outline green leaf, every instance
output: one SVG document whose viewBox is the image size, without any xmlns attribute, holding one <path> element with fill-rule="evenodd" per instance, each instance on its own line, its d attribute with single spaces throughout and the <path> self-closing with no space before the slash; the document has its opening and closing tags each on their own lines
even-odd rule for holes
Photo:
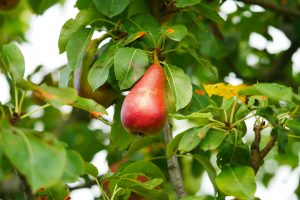
<svg viewBox="0 0 300 200">
<path fill-rule="evenodd" d="M 65 170 L 63 175 L 62 180 L 66 182 L 73 182 L 77 181 L 80 175 L 83 174 L 84 170 L 84 162 L 81 156 L 78 152 L 72 150 L 68 150 L 67 153 L 67 160 Z"/>
<path fill-rule="evenodd" d="M 222 104 L 220 108 L 226 111 L 227 110 L 232 107 L 233 103 L 234 105 L 235 99 L 232 97 L 228 99 L 223 98 Z"/>
<path fill-rule="evenodd" d="M 135 185 L 138 185 L 142 187 L 143 189 L 152 190 L 156 187 L 157 187 L 163 183 L 163 181 L 164 180 L 155 178 L 151 180 L 149 180 L 144 182 L 140 180 L 138 180 L 139 176 L 136 177 L 138 178 L 130 178 L 122 179 L 118 181 L 118 186 L 122 187 L 123 188 L 134 188 Z M 146 176 L 145 179 L 148 179 Z M 142 177 L 144 177 L 143 175 Z"/>
<path fill-rule="evenodd" d="M 191 114 L 186 116 L 176 114 L 172 114 L 170 115 L 176 119 L 181 120 L 185 119 L 189 119 L 193 120 L 201 118 L 208 119 L 213 118 L 212 112 L 211 114 L 210 112 L 208 113 L 195 112 Z"/>
<path fill-rule="evenodd" d="M 177 111 L 182 108 L 183 108 L 191 101 L 192 95 L 192 86 L 190 78 L 185 74 L 181 68 L 176 67 L 176 66 L 164 63 L 165 68 L 165 72 L 167 76 L 168 83 L 170 86 L 173 95 L 175 100 L 175 104 L 176 110 Z"/>
<path fill-rule="evenodd" d="M 81 108 L 80 109 L 88 111 L 89 113 L 93 113 L 97 115 L 106 115 L 107 113 L 105 108 L 101 105 L 94 101 L 94 100 L 81 97 L 77 96 L 76 100 L 72 103 L 72 107 L 73 106 L 77 108 Z"/>
<path fill-rule="evenodd" d="M 43 188 L 38 191 L 37 194 L 38 199 L 56 200 L 60 200 L 58 199 L 64 200 L 69 199 L 70 195 L 70 192 L 68 187 L 64 183 L 60 183 L 52 187 L 48 188 Z"/>
<path fill-rule="evenodd" d="M 203 21 L 197 17 L 197 15 L 193 12 L 188 12 L 188 14 L 191 18 L 194 23 L 199 29 L 203 31 L 207 31 L 208 29 L 203 23 Z"/>
<path fill-rule="evenodd" d="M 146 68 L 149 64 L 147 54 L 143 51 L 139 49 L 131 48 L 120 48 L 115 55 L 114 62 L 114 68 L 117 81 L 118 79 L 118 84 L 121 90 L 122 89 L 126 89 L 130 87 L 143 75 L 146 70 Z"/>
<path fill-rule="evenodd" d="M 126 179 L 122 179 L 118 180 L 117 184 L 119 187 L 128 189 L 141 196 L 147 197 L 145 198 L 148 199 L 160 199 L 165 200 L 169 199 L 168 196 L 167 192 L 157 189 L 148 189 L 154 187 L 148 183 L 149 181 L 143 183 L 138 181 L 138 180 L 128 178 Z M 154 183 L 160 183 L 162 179 L 153 179 L 154 181 Z M 151 182 L 153 180 L 150 180 L 150 184 Z"/>
<path fill-rule="evenodd" d="M 26 91 L 30 90 L 35 91 L 40 90 L 40 87 L 32 83 L 31 82 L 26 80 L 22 78 L 23 79 L 18 80 L 17 85 L 19 87 L 23 89 L 24 90 L 28 90 Z"/>
<path fill-rule="evenodd" d="M 209 60 L 201 58 L 197 58 L 197 60 L 201 67 L 205 68 L 206 69 L 204 70 L 209 72 L 210 79 L 213 80 L 218 80 L 219 76 L 218 73 L 218 69 L 213 65 L 212 64 Z"/>
<path fill-rule="evenodd" d="M 149 190 L 155 190 L 155 187 L 157 187 L 163 183 L 163 180 L 154 178 L 156 179 L 149 180 L 145 182 L 138 180 L 138 176 L 136 180 L 136 178 L 130 178 L 122 179 L 122 178 L 117 182 L 118 186 L 122 188 L 126 188 L 133 189 L 133 191 L 138 192 L 134 189 L 141 189 L 140 193 L 142 194 L 140 195 L 144 195 L 144 193 L 145 189 Z M 149 193 L 151 194 L 151 192 L 149 191 L 146 192 Z M 150 194 L 145 194 L 148 196 Z M 154 195 L 156 195 L 155 192 Z M 138 186 L 140 187 L 135 187 Z"/>
<path fill-rule="evenodd" d="M 124 23 L 124 27 L 126 32 L 133 34 L 137 33 L 138 32 L 146 32 L 145 38 L 145 42 L 149 49 L 150 48 L 155 48 L 155 43 L 158 43 L 159 38 L 161 37 L 161 33 L 159 30 L 161 29 L 160 25 L 152 15 L 146 13 L 142 13 L 133 16 L 129 18 Z"/>
<path fill-rule="evenodd" d="M 156 166 L 156 165 L 149 161 L 148 161 L 140 160 L 142 161 L 137 161 L 128 165 L 123 169 L 121 173 L 122 175 L 131 174 L 143 174 L 152 179 L 156 178 L 161 179 L 162 179 L 164 183 L 166 181 L 165 177 L 160 168 Z"/>
<path fill-rule="evenodd" d="M 58 107 L 64 105 L 70 105 L 74 103 L 77 97 L 77 92 L 72 88 L 58 88 L 50 86 L 42 85 L 37 89 L 37 94 L 46 101 L 48 102 L 55 107 Z"/>
<path fill-rule="evenodd" d="M 62 144 L 58 141 L 52 135 L 44 133 L 37 133 L 30 130 L 26 130 L 9 127 L 7 126 L 2 128 L 1 132 L 2 134 L 2 143 L 5 154 L 16 168 L 21 173 L 25 176 L 33 191 L 37 191 L 40 187 L 49 187 L 53 186 L 58 183 L 62 176 L 65 168 L 66 162 L 66 152 Z"/>
<path fill-rule="evenodd" d="M 202 1 L 200 0 L 176 0 L 176 3 L 175 4 L 177 8 L 181 8 L 194 5 L 198 4 Z"/>
<path fill-rule="evenodd" d="M 281 85 L 274 83 L 259 83 L 251 87 L 239 91 L 239 94 L 244 95 L 261 95 L 266 96 L 270 99 L 274 101 L 292 101 L 293 95 L 293 93 L 292 88 Z"/>
<path fill-rule="evenodd" d="M 164 29 L 166 36 L 170 39 L 176 41 L 180 41 L 184 38 L 186 37 L 188 32 L 187 29 L 184 25 L 172 25 L 174 26 L 169 26 Z"/>
<path fill-rule="evenodd" d="M 131 156 L 136 152 L 141 149 L 150 145 L 151 144 L 155 143 L 159 143 L 161 139 L 159 134 L 154 136 L 144 137 L 134 137 L 126 154 L 126 157 L 130 157 Z"/>
<path fill-rule="evenodd" d="M 79 10 L 86 9 L 93 4 L 93 0 L 77 0 L 76 2 L 76 6 Z"/>
<path fill-rule="evenodd" d="M 245 117 L 249 114 L 249 112 L 248 107 L 244 104 L 240 104 L 239 107 L 236 112 L 234 116 L 235 121 L 236 121 Z M 249 104 L 249 101 L 248 102 Z"/>
<path fill-rule="evenodd" d="M 133 136 L 126 131 L 121 123 L 120 114 L 122 103 L 123 102 L 120 98 L 116 103 L 115 107 L 114 118 L 114 122 L 111 129 L 110 138 L 111 144 L 114 148 L 115 147 L 121 151 L 126 149 L 132 141 L 133 140 Z"/>
<path fill-rule="evenodd" d="M 58 45 L 59 47 L 59 52 L 62 53 L 66 50 L 67 43 L 70 38 L 72 34 L 84 27 L 84 26 L 93 22 L 100 18 L 101 16 L 97 10 L 93 8 L 88 8 L 90 9 L 81 10 L 77 15 L 75 19 L 70 19 L 67 21 L 66 21 L 61 30 L 59 37 Z"/>
<path fill-rule="evenodd" d="M 94 91 L 101 86 L 107 81 L 109 74 L 109 70 L 113 64 L 114 58 L 114 56 L 119 47 L 116 46 L 111 46 L 105 53 L 100 55 L 100 56 L 95 63 L 91 68 L 88 75 L 88 81 L 90 85 Z"/>
<path fill-rule="evenodd" d="M 224 131 L 218 130 L 211 128 L 207 133 L 205 137 L 201 140 L 200 144 L 200 148 L 205 151 L 209 150 L 213 150 L 219 147 L 228 134 L 229 133 Z"/>
<path fill-rule="evenodd" d="M 129 0 L 95 0 L 95 4 L 97 9 L 103 14 L 111 18 L 121 13 L 125 10 L 129 3 Z"/>
<path fill-rule="evenodd" d="M 199 86 L 193 84 L 193 93 L 192 98 L 190 104 L 184 109 L 189 113 L 193 113 L 206 108 L 210 105 L 211 105 L 211 101 L 208 96 L 208 95 L 205 94 L 204 89 L 199 87 Z"/>
<path fill-rule="evenodd" d="M 260 84 L 256 84 L 256 88 L 260 94 L 266 96 L 275 101 L 280 101 L 284 100 L 287 101 L 291 101 L 293 96 L 293 93 L 292 88 L 277 84 L 273 83 L 258 83 Z"/>
<path fill-rule="evenodd" d="M 204 126 L 210 123 L 209 119 L 213 117 L 211 113 L 205 113 L 195 112 L 191 114 L 186 116 L 175 114 L 171 114 L 169 115 L 178 120 L 190 120 L 195 123 L 199 126 Z"/>
<path fill-rule="evenodd" d="M 222 170 L 220 174 L 216 177 L 216 183 L 219 189 L 225 194 L 229 196 L 233 196 L 239 199 L 254 199 L 254 194 L 256 189 L 255 174 L 252 168 L 247 166 L 241 166 L 239 167 L 228 167 Z"/>
<path fill-rule="evenodd" d="M 148 13 L 150 12 L 148 6 L 147 2 L 138 0 L 131 0 L 128 8 L 128 17 L 131 17 L 138 14 L 143 14 Z"/>
<path fill-rule="evenodd" d="M 219 147 L 218 146 L 219 151 L 217 155 L 217 164 L 221 169 L 229 165 L 232 166 L 246 165 L 249 164 L 250 156 L 250 152 L 249 147 L 248 145 L 243 143 L 242 141 L 242 137 L 243 135 L 241 131 L 235 131 L 234 133 L 230 133 L 223 141 Z"/>
<path fill-rule="evenodd" d="M 144 37 L 146 34 L 147 33 L 143 31 L 139 31 L 139 32 L 129 35 L 124 44 L 127 45 L 139 39 L 140 38 Z"/>
<path fill-rule="evenodd" d="M 286 150 L 288 142 L 288 130 L 287 130 L 281 126 L 277 126 L 273 128 L 271 132 L 271 135 L 277 137 L 277 142 L 278 150 L 279 154 L 284 154 Z"/>
<path fill-rule="evenodd" d="M 199 162 L 206 171 L 214 188 L 215 192 L 217 192 L 217 187 L 215 181 L 216 175 L 216 171 L 214 167 L 212 165 L 209 159 L 199 154 L 195 154 L 193 155 L 194 159 L 195 159 Z"/>
<path fill-rule="evenodd" d="M 143 187 L 144 187 L 148 189 L 155 189 L 155 187 L 157 187 L 163 183 L 163 181 L 164 180 L 160 179 L 155 178 L 155 179 L 150 180 L 143 183 L 142 182 Z"/>
<path fill-rule="evenodd" d="M 295 132 L 295 133 L 300 134 L 300 121 L 292 119 L 290 121 L 289 119 L 286 123 L 287 126 Z"/>
<path fill-rule="evenodd" d="M 174 138 L 167 144 L 166 151 L 166 159 L 172 158 L 171 157 L 172 155 L 176 153 L 178 148 L 179 142 L 180 142 L 182 137 L 184 136 L 185 132 L 183 132 L 175 136 L 175 138 Z"/>
<path fill-rule="evenodd" d="M 85 54 L 87 48 L 90 42 L 94 30 L 89 28 L 87 29 L 83 29 L 79 30 L 71 35 L 71 36 L 67 43 L 66 49 L 68 61 L 69 66 L 74 70 L 78 68 L 79 68 L 80 65 Z"/>
<path fill-rule="evenodd" d="M 0 70 L 2 70 L 5 72 L 9 72 L 14 79 L 14 81 L 18 82 L 19 80 L 23 79 L 24 74 L 25 70 L 25 61 L 22 53 L 18 46 L 13 43 L 10 43 L 2 46 L 0 57 L 0 62 L 2 59 L 3 65 L 4 63 L 3 69 L 1 65 L 0 68 L 1 66 Z"/>
<path fill-rule="evenodd" d="M 87 162 L 85 162 L 84 165 L 84 171 L 85 173 L 90 175 L 94 177 L 95 178 L 97 178 L 99 173 L 97 168 L 92 164 Z"/>
<path fill-rule="evenodd" d="M 70 76 L 73 71 L 73 69 L 68 65 L 64 67 L 63 68 L 60 72 L 59 86 L 60 88 L 64 88 L 67 87 L 70 79 Z"/>
<path fill-rule="evenodd" d="M 300 95 L 298 94 L 293 94 L 293 102 L 296 104 L 300 104 Z"/>
<path fill-rule="evenodd" d="M 78 110 L 78 116 L 86 118 L 83 120 L 79 120 L 69 121 L 67 126 L 66 126 L 61 130 L 61 134 L 59 138 L 62 142 L 67 143 L 71 150 L 75 150 L 80 153 L 84 160 L 91 160 L 96 153 L 105 148 L 104 144 L 107 140 L 107 135 L 100 130 L 99 129 L 95 130 L 91 130 L 87 125 L 87 121 L 85 120 L 90 120 L 87 115 L 82 115 L 86 113 Z M 66 122 L 61 120 L 62 115 L 59 111 L 58 116 L 47 115 L 43 120 L 46 121 L 50 118 L 59 118 L 58 120 L 54 120 L 48 123 L 54 123 L 51 125 L 53 130 L 57 131 L 57 124 Z M 52 111 L 55 109 L 49 109 L 45 111 Z M 46 127 L 45 128 L 47 131 Z"/>
<path fill-rule="evenodd" d="M 199 12 L 202 16 L 203 15 L 208 18 L 217 23 L 223 23 L 224 21 L 218 14 L 217 10 L 215 10 L 209 6 L 207 5 L 209 4 L 200 3 L 196 8 Z"/>
<path fill-rule="evenodd" d="M 208 125 L 203 127 L 196 127 L 189 129 L 185 131 L 184 130 L 184 134 L 179 143 L 178 150 L 185 152 L 188 152 L 194 149 L 200 142 L 202 137 L 206 135 L 206 134 L 209 129 Z"/>
<path fill-rule="evenodd" d="M 271 124 L 276 125 L 278 122 L 278 120 L 275 115 L 274 111 L 272 107 L 263 107 L 258 109 L 257 108 L 256 114 L 268 120 Z"/>
<path fill-rule="evenodd" d="M 61 0 L 37 0 L 39 1 L 35 0 L 28 0 L 28 2 L 30 6 L 35 13 L 40 15 L 44 13 L 47 9 L 56 4 Z"/>
<path fill-rule="evenodd" d="M 202 197 L 192 196 L 187 196 L 179 199 L 180 200 L 203 200 L 203 198 Z"/>
<path fill-rule="evenodd" d="M 280 154 L 284 154 L 286 150 L 288 142 L 288 130 L 284 129 L 286 128 L 280 127 L 278 131 L 278 139 L 277 143 L 278 147 L 278 151 Z"/>
</svg>

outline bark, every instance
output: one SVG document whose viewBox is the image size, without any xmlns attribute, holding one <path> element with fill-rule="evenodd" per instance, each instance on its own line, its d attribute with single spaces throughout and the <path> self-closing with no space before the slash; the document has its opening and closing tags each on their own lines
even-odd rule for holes
<svg viewBox="0 0 300 200">
<path fill-rule="evenodd" d="M 168 170 L 170 178 L 173 188 L 175 191 L 177 195 L 177 198 L 180 198 L 186 196 L 187 194 L 185 190 L 179 164 L 176 155 L 174 155 L 169 159 L 167 160 Z M 165 144 L 167 145 L 172 138 L 172 132 L 169 121 L 167 121 L 163 131 L 164 133 Z"/>
</svg>

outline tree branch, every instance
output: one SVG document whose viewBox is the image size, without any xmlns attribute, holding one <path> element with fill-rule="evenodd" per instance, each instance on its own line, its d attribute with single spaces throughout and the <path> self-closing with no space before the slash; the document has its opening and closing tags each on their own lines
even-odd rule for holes
<svg viewBox="0 0 300 200">
<path fill-rule="evenodd" d="M 260 155 L 260 151 L 259 144 L 261 140 L 261 130 L 263 129 L 263 125 L 261 124 L 257 125 L 255 125 L 253 131 L 254 129 L 255 137 L 253 143 L 251 145 L 251 150 L 250 165 L 254 170 L 256 174 L 260 166 L 261 159 Z"/>
<path fill-rule="evenodd" d="M 288 17 L 292 17 L 291 16 L 299 18 L 300 16 L 300 12 L 299 10 L 287 8 L 273 3 L 262 0 L 237 0 L 243 2 L 247 4 L 253 4 L 258 5 L 266 9 L 272 10 L 276 12 L 284 15 Z"/>
<path fill-rule="evenodd" d="M 276 142 L 277 138 L 275 137 L 277 136 L 271 135 L 271 138 L 264 148 L 261 150 L 260 151 L 259 144 L 261 140 L 261 131 L 263 130 L 264 122 L 255 125 L 253 131 L 254 129 L 255 137 L 253 142 L 251 145 L 251 152 L 250 161 L 250 165 L 254 170 L 256 174 L 261 164 L 261 162 L 265 157 L 271 150 L 274 146 Z"/>
<path fill-rule="evenodd" d="M 167 160 L 168 170 L 170 178 L 173 188 L 175 191 L 177 195 L 177 198 L 183 197 L 187 195 L 186 191 L 185 190 L 179 164 L 176 155 L 174 155 L 169 159 Z M 167 145 L 172 138 L 172 132 L 169 121 L 167 120 L 166 124 L 165 124 L 163 132 L 164 132 L 164 136 L 165 144 Z"/>
<path fill-rule="evenodd" d="M 277 138 L 276 136 L 271 136 L 271 138 L 267 144 L 264 148 L 265 149 L 262 149 L 259 155 L 260 155 L 261 160 L 267 155 L 274 146 L 276 142 Z"/>
</svg>

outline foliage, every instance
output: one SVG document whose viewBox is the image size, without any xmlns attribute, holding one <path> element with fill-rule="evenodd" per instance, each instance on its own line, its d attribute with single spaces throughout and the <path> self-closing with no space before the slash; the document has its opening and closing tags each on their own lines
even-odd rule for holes
<svg viewBox="0 0 300 200">
<path fill-rule="evenodd" d="M 63 24 L 57 45 L 61 54 L 66 52 L 68 64 L 59 68 L 60 80 L 55 80 L 50 72 L 40 84 L 33 84 L 28 77 L 24 77 L 25 59 L 16 43 L 23 40 L 28 21 L 22 15 L 42 14 L 50 7 L 64 1 L 52 0 L 22 0 L 16 7 L 7 9 L 0 4 L 0 70 L 9 82 L 11 99 L 6 105 L 0 105 L 0 198 L 21 199 L 24 192 L 27 197 L 37 198 L 68 199 L 71 191 L 78 188 L 97 185 L 101 193 L 101 199 L 179 199 L 223 199 L 227 196 L 233 196 L 239 199 L 254 199 L 258 180 L 267 185 L 273 174 L 264 169 L 264 161 L 268 159 L 295 168 L 299 160 L 298 150 L 300 134 L 300 95 L 297 90 L 300 80 L 299 74 L 292 74 L 292 56 L 300 46 L 299 15 L 299 1 L 257 1 L 255 3 L 267 9 L 260 12 L 254 11 L 250 1 L 240 0 L 236 10 L 223 19 L 218 12 L 224 1 L 176 0 L 121 0 L 77 0 L 75 5 L 79 10 L 78 14 Z M 120 122 L 120 109 L 126 92 L 142 77 L 150 64 L 154 62 L 154 55 L 156 51 L 167 78 L 166 88 L 170 123 L 176 124 L 176 120 L 186 120 L 192 125 L 165 144 L 163 136 L 168 130 L 153 136 L 142 137 L 128 134 Z M 282 30 L 292 43 L 287 50 L 275 54 L 266 50 L 259 50 L 250 46 L 248 41 L 251 33 L 256 32 L 270 40 L 269 26 Z M 108 152 L 107 159 L 111 170 L 103 175 L 91 163 L 93 156 L 102 149 Z M 215 192 L 212 196 L 196 196 L 205 171 L 209 176 Z M 183 176 L 184 183 L 172 179 L 168 173 L 172 170 L 167 166 L 173 158 L 179 159 L 180 167 L 175 167 Z M 233 72 L 246 83 L 236 86 L 225 84 L 223 78 Z M 96 120 L 100 120 L 102 124 L 110 126 L 109 133 L 104 130 L 92 130 L 89 125 Z M 114 108 L 113 121 L 107 121 L 106 116 L 109 105 Z M 75 181 L 80 177 L 85 180 L 85 184 L 74 187 L 66 184 Z M 247 64 L 248 55 L 260 58 L 254 65 Z M 187 194 L 176 190 L 178 184 L 184 184 Z M 110 99 L 104 103 L 90 94 L 101 94 L 101 100 Z M 65 113 L 61 106 L 69 106 L 73 111 Z M 102 37 L 93 38 L 93 33 L 102 31 Z M 32 115 L 39 111 L 44 111 L 39 117 Z M 18 179 L 24 187 L 15 186 Z M 250 118 L 255 120 L 252 125 L 246 121 Z M 5 190 L 5 185 L 10 185 L 11 190 Z M 83 96 L 81 90 L 88 91 Z"/>
</svg>

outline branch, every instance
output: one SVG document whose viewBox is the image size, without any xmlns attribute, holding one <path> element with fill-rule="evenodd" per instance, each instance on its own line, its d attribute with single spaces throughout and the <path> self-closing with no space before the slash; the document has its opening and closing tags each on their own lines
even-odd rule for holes
<svg viewBox="0 0 300 200">
<path fill-rule="evenodd" d="M 271 150 L 274 146 L 276 142 L 277 138 L 276 136 L 272 135 L 269 141 L 266 145 L 262 150 L 260 150 L 259 145 L 259 144 L 261 140 L 261 131 L 262 131 L 265 124 L 264 125 L 264 122 L 257 124 L 255 125 L 253 131 L 254 129 L 255 137 L 253 142 L 251 145 L 251 152 L 250 161 L 250 165 L 254 170 L 256 174 L 261 164 L 261 162 L 265 157 Z"/>
<path fill-rule="evenodd" d="M 276 136 L 271 136 L 271 138 L 267 144 L 264 148 L 265 149 L 262 149 L 259 155 L 260 155 L 261 160 L 267 155 L 274 146 L 276 142 L 277 138 Z"/>
<path fill-rule="evenodd" d="M 186 196 L 187 194 L 184 187 L 179 164 L 176 155 L 174 155 L 169 159 L 167 160 L 168 170 L 170 178 L 173 188 L 174 189 L 176 193 L 178 198 Z M 163 130 L 164 134 L 165 144 L 167 145 L 172 138 L 172 132 L 169 121 L 167 120 Z"/>
<path fill-rule="evenodd" d="M 263 124 L 258 124 L 260 125 L 255 125 L 254 129 L 255 137 L 253 143 L 251 145 L 251 150 L 250 165 L 254 170 L 256 174 L 258 170 L 259 169 L 261 160 L 260 153 L 259 144 L 261 140 L 261 131 L 263 128 Z"/>
<path fill-rule="evenodd" d="M 292 9 L 281 6 L 273 3 L 262 0 L 237 0 L 243 2 L 247 4 L 253 4 L 258 5 L 266 9 L 272 10 L 276 12 L 288 16 L 286 17 L 291 17 L 291 16 L 300 18 L 300 11 L 296 10 L 297 9 Z"/>
</svg>

